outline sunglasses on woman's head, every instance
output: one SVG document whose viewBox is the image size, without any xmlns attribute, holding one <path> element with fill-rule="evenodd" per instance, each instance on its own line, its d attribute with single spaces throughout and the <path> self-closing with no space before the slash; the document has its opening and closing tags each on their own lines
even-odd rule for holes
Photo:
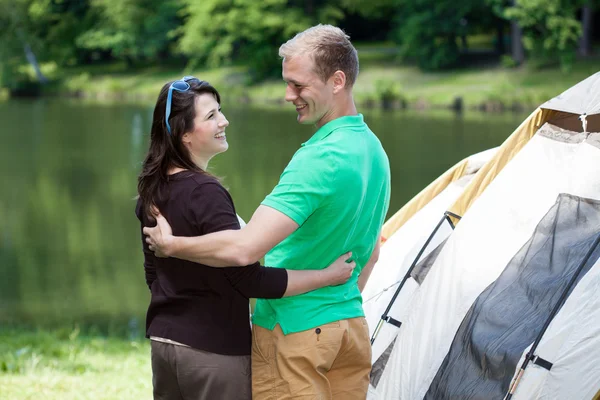
<svg viewBox="0 0 600 400">
<path fill-rule="evenodd" d="M 185 92 L 191 88 L 189 81 L 194 81 L 201 82 L 199 79 L 192 76 L 184 76 L 181 80 L 175 81 L 169 87 L 166 107 L 165 114 L 165 121 L 167 129 L 169 134 L 171 134 L 171 128 L 169 123 L 169 119 L 171 111 L 172 96 L 173 90 L 180 92 Z"/>
</svg>

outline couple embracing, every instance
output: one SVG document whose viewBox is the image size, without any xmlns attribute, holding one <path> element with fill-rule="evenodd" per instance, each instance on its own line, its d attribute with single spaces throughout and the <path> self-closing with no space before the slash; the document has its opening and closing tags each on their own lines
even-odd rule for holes
<svg viewBox="0 0 600 400">
<path fill-rule="evenodd" d="M 229 123 L 220 108 L 220 93 L 208 83 L 190 76 L 163 86 L 155 106 L 149 150 L 139 178 L 136 213 L 141 222 L 146 280 L 152 294 L 147 316 L 147 335 L 151 340 L 154 399 L 365 399 L 372 361 L 368 329 L 362 307 L 361 292 L 378 257 L 380 232 L 391 198 L 389 161 L 381 145 L 355 108 L 352 92 L 359 68 L 357 52 L 342 29 L 320 24 L 300 33 L 280 47 L 286 100 L 296 107 L 298 123 L 316 125 L 316 133 L 300 147 L 284 170 L 276 187 L 262 202 L 246 226 L 241 227 L 230 194 L 217 179 L 205 171 L 212 157 L 228 149 L 225 131 Z M 250 327 L 248 315 L 248 298 L 258 298 Z M 258 263 L 264 255 L 266 267 Z"/>
</svg>

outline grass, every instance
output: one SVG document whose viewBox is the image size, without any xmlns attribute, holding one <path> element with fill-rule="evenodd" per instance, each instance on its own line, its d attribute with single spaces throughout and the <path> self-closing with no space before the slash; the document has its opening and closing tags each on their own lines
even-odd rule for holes
<svg viewBox="0 0 600 400">
<path fill-rule="evenodd" d="M 400 63 L 393 44 L 383 42 L 366 44 L 357 46 L 361 60 L 361 71 L 354 90 L 355 100 L 362 106 L 379 106 L 382 99 L 390 94 L 416 108 L 448 108 L 457 97 L 461 97 L 466 108 L 476 109 L 491 103 L 499 103 L 506 108 L 516 104 L 529 108 L 534 107 L 552 98 L 576 83 L 598 71 L 598 59 L 578 60 L 568 73 L 562 72 L 558 66 L 539 70 L 525 66 L 518 68 L 504 68 L 499 62 L 478 67 L 463 68 L 445 72 L 426 73 L 413 66 Z M 248 86 L 248 69 L 243 66 L 230 66 L 213 69 L 187 69 L 182 66 L 151 66 L 131 68 L 122 63 L 107 64 L 61 70 L 49 67 L 47 69 L 54 72 L 54 83 L 46 89 L 47 94 L 60 95 L 69 94 L 101 101 L 124 100 L 130 102 L 152 103 L 156 98 L 159 89 L 165 82 L 188 74 L 192 74 L 210 82 L 217 87 L 223 96 L 224 102 L 251 103 L 272 106 L 283 105 L 284 84 L 279 78 Z M 489 36 L 468 38 L 472 44 L 487 47 L 491 45 Z"/>
<path fill-rule="evenodd" d="M 8 400 L 42 399 L 51 400 L 92 399 L 96 400 L 129 399 L 151 399 L 152 391 L 149 344 L 145 339 L 128 340 L 120 338 L 109 338 L 80 335 L 79 329 L 69 330 L 44 331 L 0 330 L 0 398 Z"/>
<path fill-rule="evenodd" d="M 536 71 L 532 71 L 525 67 L 517 69 L 508 69 L 500 67 L 493 67 L 474 69 L 467 69 L 449 72 L 424 73 L 413 67 L 372 67 L 362 71 L 356 90 L 356 97 L 360 101 L 361 97 L 367 96 L 375 91 L 375 84 L 378 80 L 397 85 L 410 103 L 422 102 L 434 107 L 451 104 L 456 96 L 461 96 L 468 107 L 474 107 L 489 101 L 501 101 L 507 104 L 518 102 L 528 105 L 537 105 L 550 99 L 580 81 L 598 71 L 598 62 L 581 61 L 567 74 L 561 72 L 559 68 Z"/>
<path fill-rule="evenodd" d="M 156 98 L 159 90 L 165 82 L 175 79 L 187 74 L 193 74 L 210 82 L 218 88 L 223 88 L 225 92 L 231 92 L 241 80 L 245 78 L 244 67 L 226 67 L 209 70 L 186 71 L 182 68 L 159 66 L 129 68 L 123 62 L 104 65 L 98 65 L 90 67 L 79 67 L 62 70 L 56 77 L 56 79 L 46 90 L 48 94 L 75 94 L 82 97 L 100 100 L 120 100 L 148 102 Z"/>
</svg>

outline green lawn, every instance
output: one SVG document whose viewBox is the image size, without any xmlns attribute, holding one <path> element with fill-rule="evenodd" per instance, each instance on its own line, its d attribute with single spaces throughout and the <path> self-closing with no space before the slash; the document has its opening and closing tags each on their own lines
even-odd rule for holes
<svg viewBox="0 0 600 400">
<path fill-rule="evenodd" d="M 472 107 L 488 101 L 501 101 L 509 105 L 514 102 L 530 105 L 537 105 L 550 99 L 580 81 L 598 71 L 600 64 L 596 61 L 581 61 L 575 65 L 569 73 L 564 73 L 557 68 L 534 71 L 527 68 L 510 69 L 499 67 L 493 67 L 474 69 L 464 69 L 450 72 L 424 73 L 413 67 L 387 66 L 373 66 L 363 69 L 356 88 L 357 99 L 376 93 L 376 81 L 382 81 L 390 85 L 396 85 L 398 91 L 407 98 L 409 103 L 420 101 L 432 106 L 441 106 L 450 104 L 457 95 L 463 97 L 466 105 Z"/>
<path fill-rule="evenodd" d="M 50 400 L 92 399 L 96 400 L 107 399 L 152 399 L 152 390 L 149 343 L 142 338 L 131 341 L 126 339 L 80 336 L 78 330 L 66 331 L 40 331 L 4 330 L 0 333 L 0 398 L 4 400 L 41 399 Z"/>
</svg>

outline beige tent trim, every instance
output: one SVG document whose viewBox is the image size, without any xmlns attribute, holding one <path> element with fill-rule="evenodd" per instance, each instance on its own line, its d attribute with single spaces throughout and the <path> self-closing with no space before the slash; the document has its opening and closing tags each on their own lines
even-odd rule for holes
<svg viewBox="0 0 600 400">
<path fill-rule="evenodd" d="M 496 177 L 504 167 L 525 145 L 536 133 L 543 124 L 549 121 L 556 122 L 558 126 L 567 123 L 572 123 L 572 114 L 554 110 L 538 108 L 520 125 L 500 147 L 496 153 L 475 175 L 472 181 L 468 184 L 463 192 L 448 211 L 462 217 L 473 203 Z M 384 224 L 382 230 L 382 240 L 386 240 L 392 235 L 420 210 L 445 189 L 448 185 L 464 176 L 468 166 L 468 157 L 455 165 L 438 178 L 407 203 Z M 451 217 L 456 225 L 459 221 L 455 218 Z"/>
<path fill-rule="evenodd" d="M 456 214 L 462 216 L 471 203 L 481 194 L 489 182 L 496 176 L 500 169 L 494 167 L 499 160 L 504 161 L 503 167 L 533 135 L 537 129 L 536 128 L 543 118 L 542 114 L 549 111 L 538 109 L 528 117 L 504 143 L 499 149 L 495 156 L 482 167 L 450 210 Z M 453 182 L 464 176 L 468 166 L 468 158 L 465 158 L 448 170 L 420 192 L 391 217 L 382 227 L 382 237 L 385 241 L 390 237 L 412 217 Z M 517 150 L 513 149 L 516 143 L 522 142 Z M 452 210 L 461 210 L 458 213 Z M 464 195 L 468 192 L 468 196 Z"/>
<path fill-rule="evenodd" d="M 544 123 L 551 121 L 561 128 L 572 130 L 578 130 L 580 124 L 577 117 L 579 113 L 589 122 L 597 128 L 600 124 L 600 96 L 597 91 L 600 86 L 600 71 L 542 105 L 531 114 L 513 133 L 503 144 L 495 155 L 477 173 L 454 204 L 448 211 L 460 216 L 464 215 L 471 205 L 495 178 L 504 167 L 523 147 L 535 134 Z M 440 193 L 452 182 L 462 177 L 467 168 L 468 162 L 466 158 L 457 164 L 429 185 L 391 217 L 384 225 L 382 229 L 382 240 L 386 240 L 435 197 Z M 584 107 L 579 111 L 574 111 L 573 105 L 581 105 L 584 98 L 589 105 Z M 459 222 L 454 218 L 454 223 Z"/>
<path fill-rule="evenodd" d="M 456 201 L 449 211 L 460 216 L 464 215 L 473 203 L 483 192 L 512 158 L 516 155 L 535 134 L 542 125 L 549 120 L 558 117 L 561 112 L 545 109 L 538 108 L 524 121 L 502 145 L 492 159 L 481 168 Z M 455 224 L 460 222 L 453 218 Z"/>
<path fill-rule="evenodd" d="M 588 122 L 589 131 L 596 131 L 600 123 L 598 116 L 600 112 L 600 95 L 597 94 L 600 87 L 600 71 L 542 105 L 531 114 L 513 133 L 502 145 L 494 157 L 480 169 L 454 204 L 448 211 L 458 215 L 463 216 L 478 197 L 496 177 L 504 167 L 524 146 L 536 133 L 544 123 L 551 122 L 559 127 L 571 130 L 580 131 L 580 123 L 577 117 L 581 112 Z M 591 104 L 591 108 L 584 107 L 580 112 L 574 110 L 573 105 L 582 105 L 582 99 L 586 99 Z M 455 223 L 459 222 L 453 218 Z M 592 95 L 592 100 L 588 99 Z"/>
</svg>

